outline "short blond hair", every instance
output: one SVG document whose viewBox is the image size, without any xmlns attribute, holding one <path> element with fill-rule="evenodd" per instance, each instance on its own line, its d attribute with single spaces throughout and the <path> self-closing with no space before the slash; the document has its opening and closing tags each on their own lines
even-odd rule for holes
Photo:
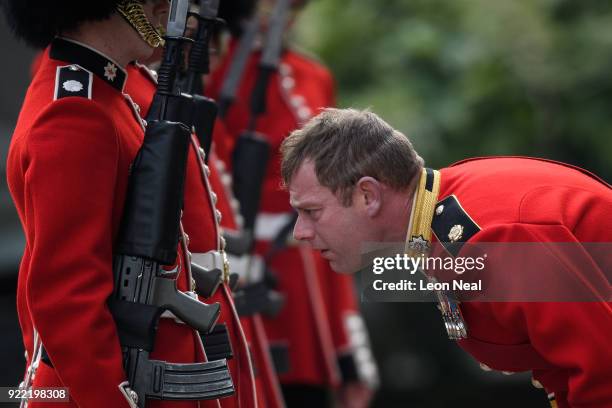
<svg viewBox="0 0 612 408">
<path fill-rule="evenodd" d="M 312 160 L 319 183 L 338 195 L 343 205 L 347 206 L 351 205 L 353 188 L 361 177 L 370 176 L 398 191 L 408 189 L 412 181 L 424 165 L 423 159 L 417 154 L 408 138 L 388 124 L 377 115 L 367 110 L 327 108 L 311 119 L 300 129 L 294 131 L 284 140 L 281 146 L 282 161 L 281 166 L 281 174 L 284 184 L 287 186 L 305 160 Z"/>
</svg>

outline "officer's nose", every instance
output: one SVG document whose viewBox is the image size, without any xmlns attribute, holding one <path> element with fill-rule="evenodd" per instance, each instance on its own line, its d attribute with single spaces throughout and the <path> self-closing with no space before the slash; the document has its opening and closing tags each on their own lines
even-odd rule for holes
<svg viewBox="0 0 612 408">
<path fill-rule="evenodd" d="M 314 239 L 314 231 L 309 222 L 304 220 L 302 216 L 298 216 L 296 223 L 294 227 L 293 234 L 294 238 L 299 241 L 310 241 Z"/>
</svg>

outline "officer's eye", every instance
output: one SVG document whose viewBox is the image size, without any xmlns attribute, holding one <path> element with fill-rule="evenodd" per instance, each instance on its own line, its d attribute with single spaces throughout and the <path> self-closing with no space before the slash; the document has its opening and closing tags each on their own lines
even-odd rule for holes
<svg viewBox="0 0 612 408">
<path fill-rule="evenodd" d="M 305 209 L 303 210 L 304 214 L 312 218 L 317 216 L 319 214 L 320 210 L 321 209 L 314 208 L 316 209 Z"/>
</svg>

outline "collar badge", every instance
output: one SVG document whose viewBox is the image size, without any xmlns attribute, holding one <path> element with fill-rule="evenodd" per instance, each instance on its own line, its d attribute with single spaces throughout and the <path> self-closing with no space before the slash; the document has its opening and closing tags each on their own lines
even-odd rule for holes
<svg viewBox="0 0 612 408">
<path fill-rule="evenodd" d="M 104 68 L 104 75 L 108 80 L 112 82 L 116 77 L 117 72 L 117 68 L 115 64 L 108 62 L 106 66 Z"/>
<path fill-rule="evenodd" d="M 457 224 L 452 227 L 448 234 L 448 238 L 450 239 L 450 242 L 455 242 L 461 239 L 463 235 L 464 227 L 461 225 Z"/>
<path fill-rule="evenodd" d="M 75 93 L 80 91 L 83 89 L 83 85 L 81 82 L 74 80 L 66 80 L 62 85 L 63 89 L 69 92 L 71 92 Z"/>
</svg>

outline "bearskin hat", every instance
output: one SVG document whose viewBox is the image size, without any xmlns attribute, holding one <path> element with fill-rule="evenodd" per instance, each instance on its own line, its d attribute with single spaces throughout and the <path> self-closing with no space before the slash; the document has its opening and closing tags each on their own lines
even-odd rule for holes
<svg viewBox="0 0 612 408">
<path fill-rule="evenodd" d="M 218 16 L 226 22 L 226 26 L 232 34 L 237 36 L 242 33 L 242 22 L 253 15 L 258 0 L 234 0 L 232 1 L 220 1 Z"/>
<path fill-rule="evenodd" d="M 219 7 L 219 17 L 223 19 L 232 35 L 239 36 L 242 32 L 242 23 L 253 15 L 257 6 L 258 0 L 237 0 L 225 1 L 221 0 Z M 291 0 L 291 7 L 296 8 L 302 8 L 309 0 Z"/>
<path fill-rule="evenodd" d="M 55 36 L 64 31 L 77 28 L 79 24 L 89 21 L 97 21 L 107 19 L 113 12 L 120 0 L 108 1 L 95 0 L 91 1 L 65 0 L 1 0 L 7 22 L 16 36 L 32 46 L 38 48 L 46 47 L 52 41 Z"/>
</svg>

